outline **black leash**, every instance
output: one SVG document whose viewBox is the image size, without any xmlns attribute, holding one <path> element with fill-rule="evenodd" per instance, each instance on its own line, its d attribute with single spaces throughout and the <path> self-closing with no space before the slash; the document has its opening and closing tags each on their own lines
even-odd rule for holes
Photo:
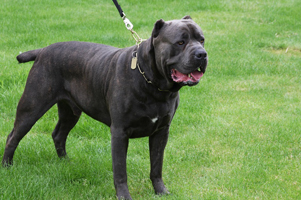
<svg viewBox="0 0 301 200">
<path fill-rule="evenodd" d="M 122 9 L 118 3 L 117 0 L 113 0 L 114 3 L 121 17 L 123 18 L 125 14 L 124 13 Z"/>
<path fill-rule="evenodd" d="M 114 3 L 118 11 L 124 22 L 127 29 L 131 31 L 133 37 L 136 41 L 136 43 L 139 49 L 139 47 L 140 43 L 144 40 L 139 37 L 139 36 L 133 29 L 133 25 L 126 17 L 126 16 L 121 7 L 118 3 L 117 0 L 113 0 Z M 131 69 L 135 70 L 137 66 L 138 68 L 138 69 L 141 74 L 144 78 L 146 82 L 155 86 L 156 87 L 152 81 L 148 80 L 144 73 L 141 69 L 138 63 L 137 62 L 137 51 L 135 51 L 132 57 L 131 68 Z M 167 90 L 161 90 L 161 89 L 157 87 L 159 91 L 170 92 Z"/>
<path fill-rule="evenodd" d="M 121 7 L 118 3 L 117 0 L 113 0 L 114 3 L 117 9 L 125 24 L 126 28 L 130 31 L 131 31 L 132 35 L 135 40 L 137 45 L 138 45 L 144 40 L 142 39 L 141 39 L 137 33 L 133 30 L 133 25 L 130 21 L 130 20 L 126 18 L 126 16 Z"/>
</svg>

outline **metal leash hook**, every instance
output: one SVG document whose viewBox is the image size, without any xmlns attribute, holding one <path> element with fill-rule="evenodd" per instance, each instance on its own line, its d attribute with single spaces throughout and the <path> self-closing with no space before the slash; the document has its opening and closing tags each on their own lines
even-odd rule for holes
<svg viewBox="0 0 301 200">
<path fill-rule="evenodd" d="M 133 25 L 127 17 L 126 19 L 126 16 L 124 12 L 122 12 L 123 16 L 122 18 L 125 25 L 127 29 L 131 32 L 132 36 L 135 40 L 136 41 L 136 45 L 138 45 L 139 47 L 140 43 L 144 40 L 142 39 L 141 39 L 137 33 L 133 30 Z"/>
<path fill-rule="evenodd" d="M 122 18 L 124 23 L 125 23 L 126 28 L 130 31 L 131 31 L 132 35 L 136 42 L 136 46 L 137 44 L 139 48 L 140 43 L 145 40 L 140 38 L 138 34 L 133 30 L 133 24 L 129 21 L 131 20 L 127 19 L 125 14 L 120 6 L 117 1 L 118 0 L 112 0 L 114 3 L 119 13 Z"/>
<path fill-rule="evenodd" d="M 127 19 L 125 14 L 123 11 L 123 18 L 122 16 L 123 21 L 125 24 L 125 25 L 128 30 L 132 31 L 133 27 L 133 24 L 129 21 L 131 20 Z"/>
<path fill-rule="evenodd" d="M 139 45 L 145 40 L 140 38 L 138 34 L 133 30 L 133 24 L 127 19 L 125 14 L 118 3 L 117 0 L 112 0 L 114 3 L 120 15 L 123 20 L 126 27 L 129 31 L 131 31 L 132 36 L 135 40 L 138 47 L 139 49 Z M 145 77 L 145 72 L 142 71 L 138 63 L 137 62 L 137 52 L 136 50 L 132 56 L 131 67 L 131 69 L 135 70 L 137 66 L 139 71 L 140 72 L 148 84 L 153 84 L 152 81 L 148 80 L 146 76 Z M 159 91 L 170 92 L 167 90 L 161 90 L 161 89 L 157 87 Z"/>
</svg>

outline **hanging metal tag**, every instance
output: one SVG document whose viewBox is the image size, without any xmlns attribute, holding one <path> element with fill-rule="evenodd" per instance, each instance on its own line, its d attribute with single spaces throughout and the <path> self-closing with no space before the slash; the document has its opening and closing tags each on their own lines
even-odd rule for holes
<svg viewBox="0 0 301 200">
<path fill-rule="evenodd" d="M 131 63 L 131 69 L 136 69 L 137 63 L 137 53 L 135 52 L 134 51 Z"/>
</svg>

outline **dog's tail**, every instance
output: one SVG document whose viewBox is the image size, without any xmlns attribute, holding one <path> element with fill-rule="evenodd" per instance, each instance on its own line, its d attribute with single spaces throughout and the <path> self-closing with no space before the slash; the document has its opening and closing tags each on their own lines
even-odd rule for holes
<svg viewBox="0 0 301 200">
<path fill-rule="evenodd" d="M 19 63 L 23 63 L 31 61 L 34 61 L 39 53 L 40 53 L 42 49 L 35 49 L 37 50 L 33 50 L 25 52 L 20 54 L 16 57 L 19 62 Z"/>
</svg>

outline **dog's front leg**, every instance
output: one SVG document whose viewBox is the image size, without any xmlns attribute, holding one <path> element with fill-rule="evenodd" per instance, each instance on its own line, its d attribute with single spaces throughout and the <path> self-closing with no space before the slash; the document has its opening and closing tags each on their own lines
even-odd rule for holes
<svg viewBox="0 0 301 200">
<path fill-rule="evenodd" d="M 151 167 L 150 178 L 152 182 L 156 194 L 169 194 L 169 192 L 166 188 L 163 182 L 162 177 L 163 158 L 164 154 L 164 150 L 167 143 L 169 132 L 169 126 L 157 132 L 153 135 L 149 137 L 149 145 L 150 155 Z"/>
<path fill-rule="evenodd" d="M 113 164 L 114 184 L 115 188 L 118 199 L 125 199 L 130 200 L 132 199 L 129 192 L 127 182 L 126 164 L 126 160 L 128 145 L 129 139 L 127 135 L 123 132 L 117 129 L 115 129 L 111 127 L 111 142 L 112 160 Z"/>
</svg>

